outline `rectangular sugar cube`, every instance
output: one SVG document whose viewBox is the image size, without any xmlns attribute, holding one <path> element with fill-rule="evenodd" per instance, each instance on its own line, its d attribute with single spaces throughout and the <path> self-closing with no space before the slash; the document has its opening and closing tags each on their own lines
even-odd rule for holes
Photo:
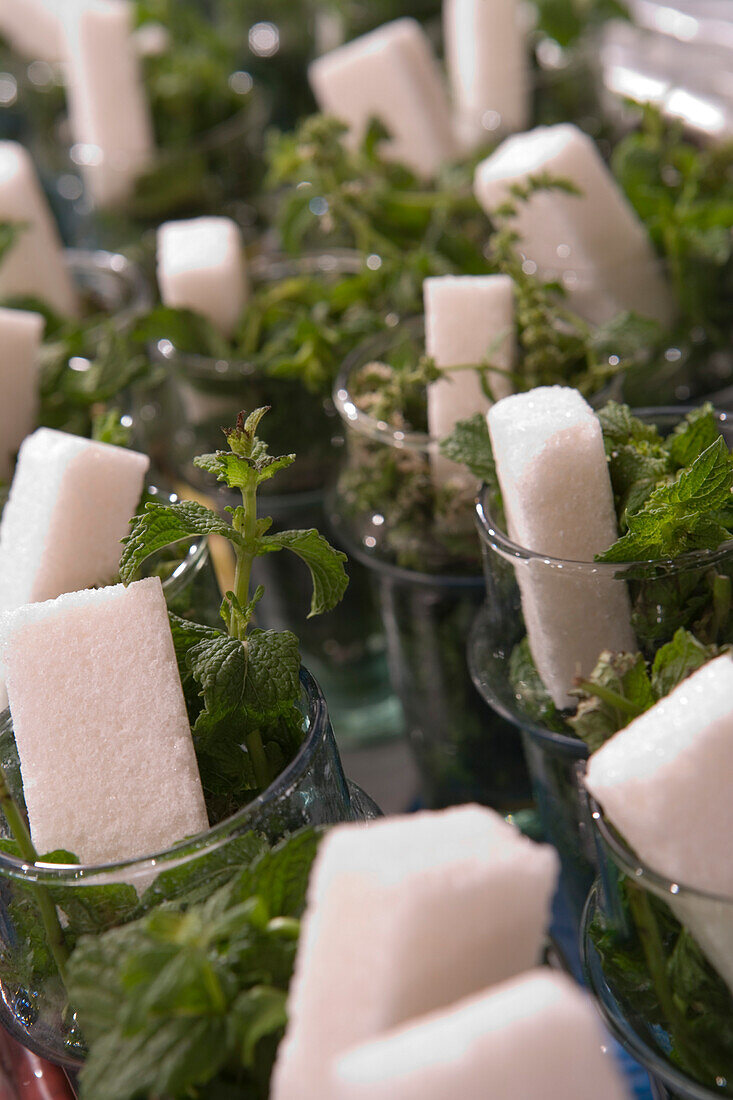
<svg viewBox="0 0 733 1100">
<path fill-rule="evenodd" d="M 0 4 L 0 35 L 5 38 L 14 51 L 31 61 L 42 61 L 53 63 L 60 61 L 63 55 L 63 34 L 58 12 L 59 4 L 69 0 L 3 0 Z"/>
<path fill-rule="evenodd" d="M 68 67 L 69 124 L 74 141 L 79 147 L 85 182 L 96 208 L 111 208 L 124 203 L 131 195 L 137 178 L 153 159 L 154 145 L 152 121 L 144 87 L 139 59 L 133 35 L 135 10 L 128 0 L 97 0 L 69 9 L 64 19 Z"/>
<path fill-rule="evenodd" d="M 45 324 L 43 317 L 39 314 L 22 310 L 0 308 L 0 479 L 10 480 L 17 451 L 24 438 L 33 431 L 36 424 L 39 398 L 39 352 Z"/>
<path fill-rule="evenodd" d="M 444 276 L 428 278 L 423 282 L 426 352 L 439 368 L 462 367 L 489 361 L 498 368 L 510 371 L 514 368 L 516 355 L 513 280 L 504 274 L 483 276 Z M 474 370 L 459 370 L 428 386 L 428 429 L 432 439 L 441 440 L 450 434 L 457 422 L 487 411 L 491 403 L 484 391 L 480 374 Z M 433 475 L 439 484 L 461 475 L 465 480 L 465 470 L 439 455 L 432 457 Z M 500 373 L 488 372 L 487 379 L 493 393 L 498 399 L 513 391 L 511 380 Z"/>
<path fill-rule="evenodd" d="M 28 605 L 0 616 L 2 655 L 32 837 L 39 854 L 62 848 L 75 853 L 83 863 L 102 863 L 154 854 L 189 835 L 208 829 L 208 821 L 160 578 L 151 578 L 129 585 L 70 593 L 46 603 Z"/>
<path fill-rule="evenodd" d="M 467 1100 L 596 1100 L 629 1100 L 592 1002 L 566 976 L 546 970 L 535 970 L 440 1012 L 416 1020 L 365 1045 L 346 1052 L 335 1064 L 334 1077 L 338 1100 L 446 1100 L 449 1096 Z"/>
<path fill-rule="evenodd" d="M 730 855 L 730 838 L 733 827 L 733 801 L 730 796 L 730 762 L 733 751 L 733 660 L 724 654 L 700 668 L 654 706 L 617 733 L 591 757 L 585 783 L 609 820 L 648 867 L 681 886 L 678 896 L 666 899 L 681 921 L 688 926 L 709 959 L 733 991 L 733 902 L 717 902 L 714 897 L 690 894 L 685 887 L 733 899 L 733 862 Z"/>
<path fill-rule="evenodd" d="M 272 1100 L 341 1100 L 329 1085 L 329 1066 L 334 1057 L 350 1047 L 418 1015 L 442 1006 L 537 964 L 558 871 L 557 856 L 552 848 L 531 843 L 492 811 L 473 805 L 438 813 L 426 813 L 380 821 L 368 826 L 343 826 L 332 831 L 322 845 L 311 877 L 295 972 L 288 1003 L 289 1026 L 278 1056 L 272 1087 Z"/>
<path fill-rule="evenodd" d="M 42 427 L 26 438 L 21 447 L 9 496 L 0 523 L 0 610 L 52 599 L 63 593 L 109 582 L 116 576 L 122 548 L 120 542 L 125 535 L 140 498 L 149 461 L 146 455 Z"/>
<path fill-rule="evenodd" d="M 391 22 L 320 57 L 310 65 L 308 72 L 311 87 L 321 110 L 342 120 L 349 126 L 353 143 L 361 140 L 370 118 L 378 117 L 389 131 L 392 139 L 383 147 L 389 157 L 406 165 L 419 176 L 428 178 L 435 174 L 440 165 L 457 154 L 457 143 L 453 135 L 449 104 L 438 65 L 424 31 L 414 18 L 403 18 Z"/>
<path fill-rule="evenodd" d="M 240 319 L 248 294 L 247 278 L 241 234 L 235 222 L 227 217 L 201 217 L 188 220 L 163 223 L 157 231 L 157 277 L 162 300 L 168 307 L 191 310 L 204 316 L 226 336 L 231 335 Z"/>
<path fill-rule="evenodd" d="M 447 70 L 452 93 L 456 129 L 463 146 L 469 150 L 487 143 L 496 135 L 524 129 L 529 120 L 530 102 L 529 47 L 518 0 L 444 0 L 442 12 Z"/>
<path fill-rule="evenodd" d="M 65 263 L 61 241 L 49 207 L 37 178 L 31 156 L 18 142 L 0 141 L 0 221 L 20 225 L 18 238 L 3 258 L 0 267 L 0 299 L 27 296 L 38 298 L 64 317 L 77 316 L 79 311 L 76 292 Z"/>
<path fill-rule="evenodd" d="M 558 279 L 565 287 L 572 307 L 593 323 L 603 323 L 626 309 L 668 325 L 674 313 L 670 291 L 660 270 L 645 227 L 605 165 L 592 139 L 570 123 L 536 129 L 509 137 L 477 167 L 474 180 L 476 196 L 488 215 L 509 198 L 512 184 L 526 184 L 531 176 L 546 174 L 555 179 L 569 181 L 581 193 L 572 195 L 557 189 L 536 192 L 527 202 L 517 202 L 518 217 L 512 222 L 521 238 L 520 246 L 527 259 L 535 263 L 541 277 Z"/>
<path fill-rule="evenodd" d="M 487 419 L 511 540 L 537 555 L 577 562 L 591 562 L 619 537 L 600 422 L 576 389 L 546 386 L 505 398 L 490 408 Z M 515 566 L 530 649 L 538 670 L 557 707 L 571 707 L 576 701 L 568 694 L 578 675 L 589 675 L 603 650 L 636 651 L 625 582 L 549 566 L 539 557 Z"/>
</svg>

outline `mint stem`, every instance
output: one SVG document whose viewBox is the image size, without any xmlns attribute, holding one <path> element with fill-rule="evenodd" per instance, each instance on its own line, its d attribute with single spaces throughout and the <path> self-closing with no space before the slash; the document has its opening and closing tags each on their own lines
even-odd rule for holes
<svg viewBox="0 0 733 1100">
<path fill-rule="evenodd" d="M 257 782 L 262 791 L 266 790 L 270 783 L 270 770 L 259 729 L 256 729 L 246 736 L 246 743 L 252 762 Z"/>
<path fill-rule="evenodd" d="M 62 980 L 65 981 L 65 969 L 69 954 L 55 906 L 46 888 L 35 883 L 30 886 L 37 901 L 48 942 Z M 4 771 L 0 767 L 0 807 L 4 814 L 12 835 L 17 844 L 24 861 L 30 864 L 37 864 L 39 859 L 23 816 L 11 793 Z"/>
</svg>

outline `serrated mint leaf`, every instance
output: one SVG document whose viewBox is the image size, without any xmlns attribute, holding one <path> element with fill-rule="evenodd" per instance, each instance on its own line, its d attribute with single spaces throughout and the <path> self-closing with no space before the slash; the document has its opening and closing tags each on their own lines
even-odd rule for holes
<svg viewBox="0 0 733 1100">
<path fill-rule="evenodd" d="M 670 455 L 677 467 L 685 467 L 692 464 L 708 447 L 716 442 L 720 435 L 711 404 L 706 403 L 688 415 L 683 422 L 678 425 L 666 441 Z"/>
<path fill-rule="evenodd" d="M 633 515 L 627 514 L 628 532 L 604 553 L 595 557 L 597 561 L 618 562 L 672 558 L 693 549 L 714 549 L 730 535 L 714 515 L 730 505 L 733 482 L 733 462 L 723 438 L 719 437 L 700 454 L 690 467 L 683 469 L 673 481 L 654 490 L 640 511 Z"/>
<path fill-rule="evenodd" d="M 169 546 L 196 536 L 206 536 L 214 533 L 222 535 L 236 544 L 241 542 L 240 536 L 232 527 L 211 510 L 196 502 L 186 501 L 171 505 L 147 503 L 144 512 L 131 520 L 131 533 L 123 540 L 124 547 L 120 563 L 120 575 L 123 583 L 128 584 L 133 580 L 144 562 L 153 554 Z"/>
<path fill-rule="evenodd" d="M 269 851 L 267 841 L 253 833 L 248 833 L 240 837 L 233 838 L 216 850 L 189 860 L 179 867 L 162 872 L 145 892 L 139 902 L 139 914 L 157 907 L 164 901 L 174 901 L 192 905 L 205 901 L 214 892 L 237 876 L 242 874 L 242 870 Z"/>
<path fill-rule="evenodd" d="M 629 406 L 610 401 L 597 412 L 597 416 L 600 422 L 607 452 L 619 445 L 642 441 L 661 444 L 662 438 L 655 426 L 633 416 Z"/>
<path fill-rule="evenodd" d="M 721 652 L 716 646 L 704 646 L 693 634 L 686 630 L 679 628 L 670 642 L 660 648 L 654 658 L 651 673 L 652 687 L 658 699 L 668 694 L 680 683 L 695 671 Z"/>
<path fill-rule="evenodd" d="M 307 828 L 279 842 L 272 848 L 263 852 L 242 873 L 235 886 L 233 898 L 241 900 L 254 894 L 261 897 L 266 904 L 270 917 L 299 917 L 304 910 L 310 872 L 320 843 L 326 831 L 322 828 Z"/>
<path fill-rule="evenodd" d="M 223 636 L 221 632 L 213 628 L 185 620 L 169 611 L 169 622 L 173 639 L 177 664 L 186 702 L 190 724 L 193 725 L 201 708 L 198 686 L 193 677 L 187 659 L 189 650 L 203 640 Z"/>
<path fill-rule="evenodd" d="M 300 697 L 300 682 L 299 678 L 300 662 L 299 642 L 296 636 L 290 632 L 252 630 L 247 639 L 248 663 L 243 702 L 251 722 L 265 724 L 271 722 L 291 709 Z"/>
<path fill-rule="evenodd" d="M 193 460 L 195 466 L 215 475 L 217 479 L 233 489 L 245 489 L 252 483 L 252 464 L 250 460 L 230 451 L 220 451 L 197 457 Z"/>
<path fill-rule="evenodd" d="M 206 638 L 188 650 L 187 663 L 195 680 L 199 683 L 204 701 L 205 713 L 199 718 L 220 719 L 237 710 L 244 698 L 244 686 L 247 673 L 247 645 L 243 641 L 221 634 L 215 638 Z M 199 731 L 198 721 L 194 730 Z"/>
<path fill-rule="evenodd" d="M 488 428 L 485 417 L 480 413 L 469 419 L 458 422 L 450 435 L 440 441 L 440 453 L 447 459 L 466 466 L 476 478 L 493 486 L 497 484 L 496 471 Z"/>
<path fill-rule="evenodd" d="M 644 659 L 641 654 L 603 652 L 592 673 L 575 692 L 581 699 L 575 716 L 568 719 L 568 723 L 579 738 L 587 745 L 590 752 L 595 752 L 615 733 L 626 726 L 636 717 L 651 707 L 657 701 L 651 686 Z"/>
<path fill-rule="evenodd" d="M 273 535 L 264 536 L 261 541 L 262 548 L 266 552 L 282 549 L 290 550 L 303 560 L 310 570 L 313 584 L 313 595 L 308 618 L 320 614 L 333 608 L 343 597 L 349 582 L 344 566 L 347 559 L 345 554 L 333 548 L 325 538 L 315 529 L 298 531 L 286 531 Z"/>
</svg>

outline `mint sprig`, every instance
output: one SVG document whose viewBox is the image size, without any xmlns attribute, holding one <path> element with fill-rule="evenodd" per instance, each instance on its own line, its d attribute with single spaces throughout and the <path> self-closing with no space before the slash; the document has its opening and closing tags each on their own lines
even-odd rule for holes
<svg viewBox="0 0 733 1100">
<path fill-rule="evenodd" d="M 147 559 L 164 548 L 190 538 L 216 534 L 229 539 L 236 556 L 234 588 L 225 594 L 220 611 L 226 631 L 201 626 L 171 615 L 171 627 L 200 770 L 210 816 L 217 819 L 230 814 L 266 788 L 294 756 L 302 739 L 302 716 L 298 706 L 300 695 L 300 657 L 297 638 L 290 632 L 263 631 L 256 627 L 256 608 L 265 591 L 260 587 L 250 594 L 251 570 L 256 557 L 288 549 L 310 569 L 313 585 L 310 615 L 324 613 L 338 604 L 348 584 L 344 554 L 334 549 L 315 529 L 268 534 L 272 520 L 258 515 L 257 496 L 259 487 L 293 463 L 295 455 L 272 456 L 256 430 L 269 409 L 262 406 L 246 417 L 241 413 L 234 428 L 225 431 L 229 449 L 198 457 L 195 464 L 241 495 L 242 503 L 226 509 L 229 519 L 200 503 L 186 501 L 165 505 L 151 502 L 132 522 L 122 555 L 120 574 L 124 584 L 133 580 Z"/>
</svg>

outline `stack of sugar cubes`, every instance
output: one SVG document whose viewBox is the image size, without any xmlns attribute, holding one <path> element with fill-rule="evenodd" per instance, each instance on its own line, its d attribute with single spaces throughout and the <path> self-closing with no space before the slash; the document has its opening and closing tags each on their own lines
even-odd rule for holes
<svg viewBox="0 0 733 1100">
<path fill-rule="evenodd" d="M 708 959 L 733 992 L 733 864 L 730 858 L 730 837 L 733 830 L 733 802 L 730 797 L 730 762 L 733 751 L 733 660 L 726 653 L 702 666 L 652 707 L 611 738 L 590 759 L 585 784 L 608 818 L 646 867 L 670 883 L 665 900 L 681 922 L 687 926 Z"/>
<path fill-rule="evenodd" d="M 116 576 L 123 538 L 140 499 L 149 459 L 135 452 L 41 428 L 24 440 L 0 526 L 0 672 L 7 688 L 32 838 L 39 853 L 62 848 L 73 851 L 83 863 L 105 863 L 152 854 L 209 827 L 160 578 L 96 589 Z"/>
<path fill-rule="evenodd" d="M 310 85 L 321 110 L 342 120 L 349 128 L 349 140 L 355 144 L 361 139 L 371 118 L 379 118 L 391 136 L 385 147 L 386 155 L 408 166 L 418 177 L 431 178 L 443 163 L 490 141 L 495 132 L 507 133 L 527 125 L 529 108 L 529 75 L 527 46 L 522 7 L 516 0 L 444 0 L 443 20 L 448 76 L 446 84 L 426 33 L 414 19 L 402 17 L 319 57 L 309 68 Z"/>
<path fill-rule="evenodd" d="M 387 819 L 365 826 L 338 826 L 323 840 L 311 877 L 288 1008 L 289 1024 L 277 1058 L 271 1089 L 272 1100 L 445 1100 L 458 1095 L 463 1100 L 589 1100 L 621 1100 L 626 1095 L 611 1059 L 604 1053 L 602 1032 L 592 1007 L 568 978 L 538 967 L 559 865 L 554 849 L 527 840 L 492 810 L 469 805 L 446 811 Z"/>
</svg>

